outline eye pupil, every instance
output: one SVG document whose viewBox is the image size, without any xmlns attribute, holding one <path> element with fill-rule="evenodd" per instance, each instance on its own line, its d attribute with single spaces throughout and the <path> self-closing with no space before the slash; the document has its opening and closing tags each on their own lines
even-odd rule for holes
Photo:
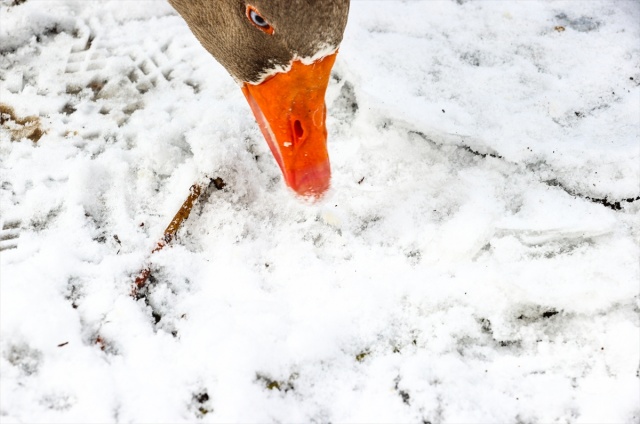
<svg viewBox="0 0 640 424">
<path fill-rule="evenodd" d="M 253 10 L 251 10 L 250 13 L 250 17 L 253 22 L 257 25 L 261 27 L 266 27 L 270 25 L 257 13 Z"/>
<path fill-rule="evenodd" d="M 259 15 L 254 12 L 253 13 L 253 18 L 256 23 L 261 25 L 266 23 L 264 19 Z"/>
<path fill-rule="evenodd" d="M 274 34 L 274 29 L 271 24 L 260 15 L 255 7 L 251 5 L 247 5 L 246 12 L 246 16 L 253 25 L 262 31 L 270 35 Z"/>
</svg>

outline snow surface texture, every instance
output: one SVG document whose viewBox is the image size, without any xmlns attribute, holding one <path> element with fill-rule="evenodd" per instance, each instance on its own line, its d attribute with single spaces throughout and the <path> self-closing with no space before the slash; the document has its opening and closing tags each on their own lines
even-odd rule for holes
<svg viewBox="0 0 640 424">
<path fill-rule="evenodd" d="M 1 217 L 0 419 L 4 422 L 393 422 L 440 423 L 639 422 L 640 140 L 640 3 L 632 1 L 355 1 L 327 96 L 329 145 L 333 169 L 333 188 L 323 201 L 310 206 L 285 189 L 278 169 L 237 85 L 199 45 L 177 14 L 163 1 L 114 1 L 2 0 L 0 30 L 0 103 L 13 108 L 16 119 L 4 121 L 0 139 Z M 228 185 L 199 202 L 173 244 L 150 258 L 154 280 L 138 300 L 130 296 L 132 282 L 195 181 L 220 176 Z M 36 115 L 44 133 L 37 143 L 19 136 L 17 119 Z"/>
</svg>

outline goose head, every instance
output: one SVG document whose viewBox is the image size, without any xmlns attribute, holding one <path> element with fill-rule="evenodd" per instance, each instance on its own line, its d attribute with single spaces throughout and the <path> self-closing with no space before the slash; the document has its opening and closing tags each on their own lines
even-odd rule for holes
<svg viewBox="0 0 640 424">
<path fill-rule="evenodd" d="M 260 128 L 282 172 L 286 184 L 298 194 L 304 196 L 319 197 L 328 189 L 330 182 L 330 168 L 327 144 L 325 93 L 333 66 L 346 24 L 350 0 L 168 0 L 184 19 L 202 45 L 230 74 L 239 83 Z"/>
</svg>

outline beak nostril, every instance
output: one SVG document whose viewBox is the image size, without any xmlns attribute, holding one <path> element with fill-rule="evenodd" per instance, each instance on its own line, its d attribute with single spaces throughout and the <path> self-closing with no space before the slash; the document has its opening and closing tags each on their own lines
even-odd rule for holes
<svg viewBox="0 0 640 424">
<path fill-rule="evenodd" d="M 304 134 L 304 130 L 299 120 L 295 120 L 294 125 L 294 134 L 297 140 L 302 138 Z"/>
</svg>

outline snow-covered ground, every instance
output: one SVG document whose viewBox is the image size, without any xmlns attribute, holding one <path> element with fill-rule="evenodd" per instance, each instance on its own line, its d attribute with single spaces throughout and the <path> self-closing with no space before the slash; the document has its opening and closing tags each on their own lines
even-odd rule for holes
<svg viewBox="0 0 640 424">
<path fill-rule="evenodd" d="M 0 351 L 0 421 L 4 422 L 205 422 L 640 423 L 640 299 L 640 2 L 634 1 L 353 1 L 348 26 L 327 95 L 332 191 L 318 204 L 303 203 L 284 187 L 279 170 L 237 85 L 197 42 L 184 23 L 164 1 L 1 0 L 0 5 L 0 101 L 4 115 L 0 138 Z M 149 259 L 150 251 L 196 181 L 220 176 L 227 186 L 199 201 L 175 242 Z M 153 282 L 137 299 L 131 296 L 132 281 L 150 259 Z"/>
</svg>

